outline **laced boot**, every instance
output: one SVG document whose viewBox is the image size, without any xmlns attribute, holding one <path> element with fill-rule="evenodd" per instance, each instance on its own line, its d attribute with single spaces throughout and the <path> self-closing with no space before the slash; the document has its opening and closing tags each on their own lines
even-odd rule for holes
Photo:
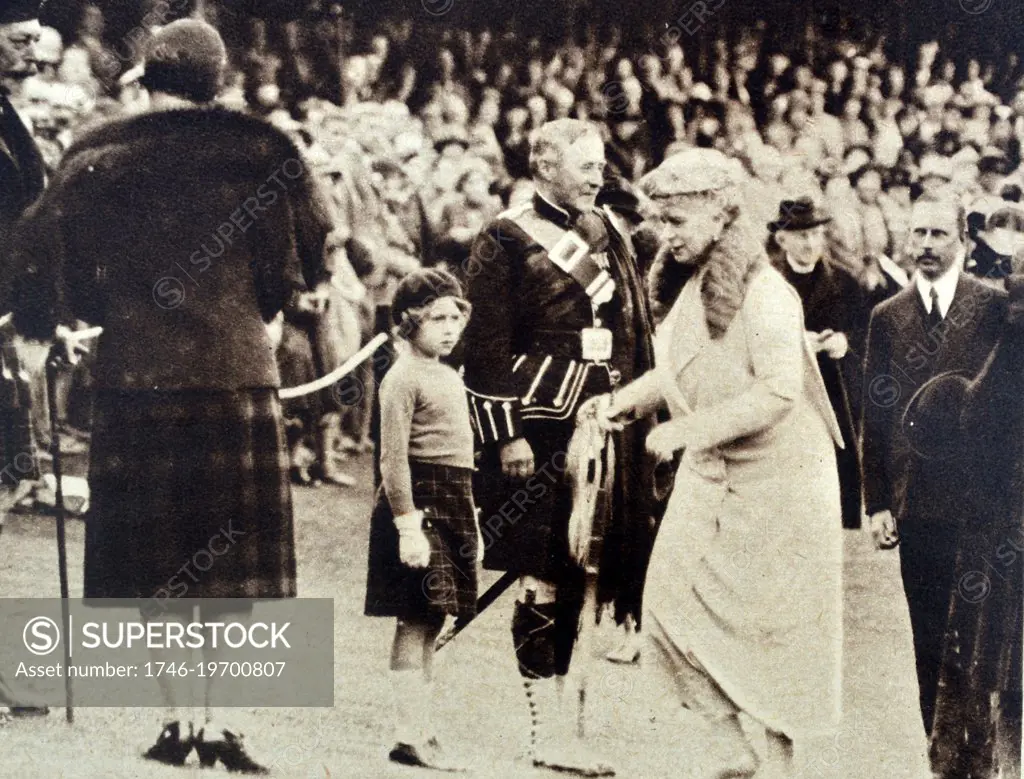
<svg viewBox="0 0 1024 779">
<path fill-rule="evenodd" d="M 615 775 L 614 769 L 605 761 L 596 756 L 593 750 L 575 736 L 575 717 L 562 704 L 561 683 L 555 678 L 542 679 L 523 679 L 530 713 L 530 734 L 529 757 L 533 766 L 585 777 L 606 777 Z"/>
</svg>

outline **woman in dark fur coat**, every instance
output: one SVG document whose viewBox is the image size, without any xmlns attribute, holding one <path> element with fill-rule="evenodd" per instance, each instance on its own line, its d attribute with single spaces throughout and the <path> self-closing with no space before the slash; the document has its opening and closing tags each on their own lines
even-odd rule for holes
<svg viewBox="0 0 1024 779">
<path fill-rule="evenodd" d="M 192 611 L 174 607 L 178 598 L 285 599 L 296 595 L 296 567 L 287 453 L 278 394 L 280 379 L 266 324 L 320 275 L 330 213 L 297 149 L 286 136 L 262 121 L 209 105 L 219 90 L 227 57 L 222 39 L 211 25 L 192 19 L 173 22 L 154 35 L 148 47 L 143 82 L 152 97 L 149 111 L 93 129 L 70 148 L 49 190 L 23 224 L 17 250 L 3 277 L 18 279 L 14 320 L 53 334 L 57 324 L 79 318 L 104 328 L 97 347 L 90 481 L 92 502 L 85 535 L 85 598 L 153 598 L 161 621 L 191 622 Z M 246 751 L 237 728 L 212 712 L 223 703 L 210 676 L 206 686 L 206 720 L 197 733 L 179 716 L 173 681 L 160 677 L 167 707 L 160 736 L 144 757 L 181 766 L 194 747 L 205 766 L 220 761 L 231 771 L 266 772 Z M 187 651 L 152 650 L 158 663 L 188 660 Z M 207 549 L 218 555 L 213 565 L 181 571 Z M 222 621 L 246 621 L 250 605 L 214 617 Z M 217 661 L 223 649 L 205 648 L 203 661 Z"/>
</svg>

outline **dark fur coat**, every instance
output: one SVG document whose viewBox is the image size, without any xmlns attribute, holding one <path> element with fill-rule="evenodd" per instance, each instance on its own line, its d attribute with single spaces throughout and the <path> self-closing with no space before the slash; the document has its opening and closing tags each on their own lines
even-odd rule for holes
<svg viewBox="0 0 1024 779">
<path fill-rule="evenodd" d="M 262 121 L 220 108 L 194 108 L 152 112 L 104 124 L 78 140 L 68 151 L 49 189 L 16 232 L 14 249 L 3 274 L 5 302 L 13 308 L 18 329 L 28 335 L 47 337 L 58 322 L 78 318 L 105 328 L 97 352 L 96 386 L 127 389 L 236 389 L 279 385 L 278 369 L 264 324 L 286 305 L 295 293 L 323 277 L 324 242 L 331 227 L 327 204 L 296 147 L 284 134 Z"/>
</svg>

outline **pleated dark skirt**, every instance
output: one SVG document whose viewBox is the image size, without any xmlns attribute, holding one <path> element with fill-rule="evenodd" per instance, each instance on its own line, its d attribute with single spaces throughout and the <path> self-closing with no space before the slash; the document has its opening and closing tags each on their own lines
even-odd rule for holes
<svg viewBox="0 0 1024 779">
<path fill-rule="evenodd" d="M 86 519 L 84 597 L 89 598 L 279 598 L 296 596 L 296 566 L 288 457 L 276 388 L 231 391 L 209 390 L 146 391 L 100 390 L 96 392 L 89 475 L 91 506 Z"/>
<path fill-rule="evenodd" d="M 394 525 L 394 516 L 382 486 L 379 491 L 371 518 L 365 615 L 412 619 L 440 613 L 466 617 L 475 614 L 477 599 L 477 539 L 472 488 L 472 473 L 470 469 L 410 461 L 414 503 L 425 515 L 423 528 L 431 547 L 430 563 L 426 568 L 412 569 L 400 561 L 398 533 Z"/>
</svg>

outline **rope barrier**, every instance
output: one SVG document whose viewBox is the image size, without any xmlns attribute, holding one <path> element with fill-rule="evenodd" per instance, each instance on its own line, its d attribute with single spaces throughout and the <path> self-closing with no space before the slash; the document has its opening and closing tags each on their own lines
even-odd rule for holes
<svg viewBox="0 0 1024 779">
<path fill-rule="evenodd" d="M 324 376 L 302 385 L 279 389 L 279 397 L 283 400 L 292 399 L 315 393 L 330 386 L 343 378 L 367 359 L 391 337 L 386 333 L 379 333 L 344 363 Z M 103 332 L 103 327 L 94 327 L 66 334 L 67 339 L 78 342 L 98 336 Z M 4 318 L 0 318 L 1 325 Z"/>
<path fill-rule="evenodd" d="M 279 390 L 279 397 L 283 400 L 295 398 L 316 392 L 334 384 L 357 367 L 369 357 L 381 346 L 388 341 L 390 336 L 385 333 L 380 333 L 340 366 L 324 376 L 309 383 Z"/>
</svg>

